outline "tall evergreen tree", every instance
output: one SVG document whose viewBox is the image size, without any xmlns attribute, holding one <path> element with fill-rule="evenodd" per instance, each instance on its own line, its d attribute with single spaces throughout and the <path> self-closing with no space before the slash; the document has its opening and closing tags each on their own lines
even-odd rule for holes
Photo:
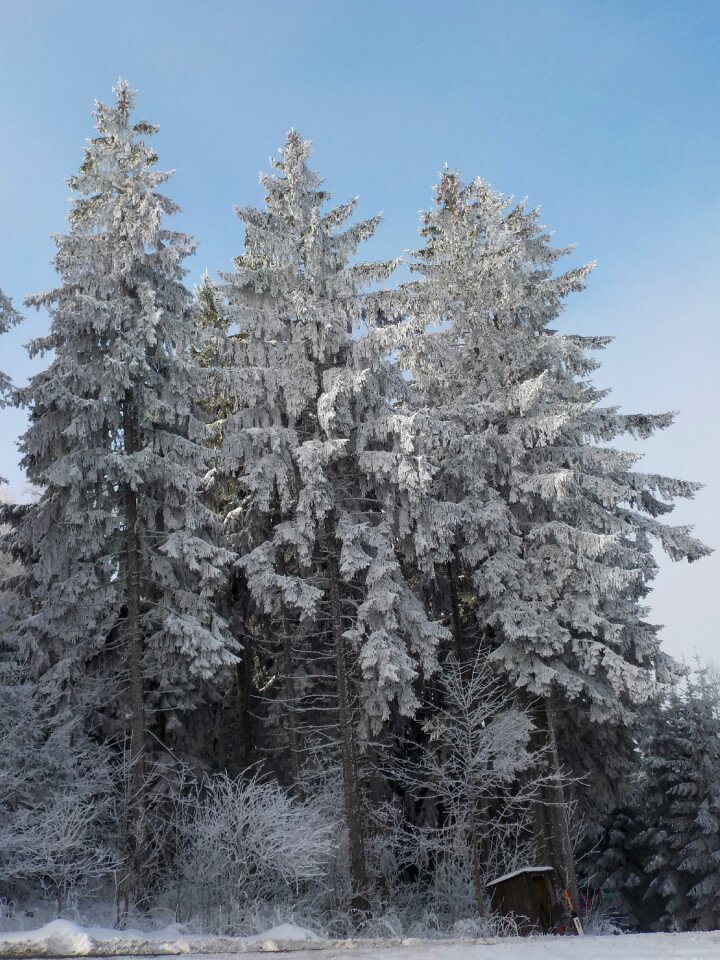
<svg viewBox="0 0 720 960">
<path fill-rule="evenodd" d="M 608 907 L 614 916 L 634 929 L 647 929 L 649 925 L 658 915 L 657 910 L 661 910 L 660 897 L 648 897 L 648 880 L 644 867 L 648 854 L 638 839 L 643 829 L 642 810 L 639 804 L 640 791 L 636 790 L 632 798 L 635 802 L 614 810 L 607 819 L 606 828 L 598 846 L 599 855 L 591 865 L 592 877 L 604 906 Z"/>
<path fill-rule="evenodd" d="M 720 717 L 715 693 L 708 683 L 703 670 L 688 680 L 687 688 L 670 693 L 663 708 L 652 712 L 643 742 L 643 776 L 640 802 L 641 820 L 645 826 L 638 841 L 646 852 L 645 870 L 649 877 L 648 896 L 656 895 L 662 905 L 662 913 L 652 926 L 664 930 L 716 929 L 720 923 L 719 895 L 720 891 Z"/>
<path fill-rule="evenodd" d="M 709 551 L 683 527 L 670 527 L 661 521 L 675 497 L 692 497 L 698 485 L 634 471 L 637 457 L 606 444 L 624 433 L 643 438 L 672 423 L 672 416 L 625 415 L 601 404 L 605 394 L 588 380 L 598 364 L 590 354 L 608 344 L 608 338 L 561 335 L 552 328 L 569 293 L 583 289 L 590 266 L 555 275 L 556 264 L 569 251 L 552 248 L 535 212 L 513 204 L 479 180 L 464 184 L 455 172 L 445 171 L 437 188 L 434 209 L 423 215 L 421 231 L 426 242 L 410 267 L 422 277 L 404 290 L 415 335 L 401 360 L 411 372 L 435 474 L 435 497 L 451 504 L 456 521 L 437 556 L 440 562 L 456 557 L 472 591 L 480 635 L 491 660 L 513 685 L 545 703 L 538 724 L 546 729 L 552 752 L 557 757 L 556 714 L 572 708 L 577 725 L 630 721 L 637 706 L 657 693 L 657 680 L 667 678 L 668 660 L 659 649 L 656 628 L 646 622 L 642 602 L 655 572 L 650 541 L 657 540 L 673 559 L 702 557 Z M 563 841 L 554 858 L 566 873 L 573 874 L 567 829 L 556 823 L 548 832 Z"/>
<path fill-rule="evenodd" d="M 179 209 L 156 189 L 171 175 L 152 170 L 158 158 L 145 141 L 157 129 L 145 122 L 130 122 L 135 95 L 124 81 L 117 82 L 115 105 L 96 104 L 96 137 L 89 141 L 79 173 L 68 180 L 74 194 L 67 235 L 58 236 L 54 263 L 62 284 L 48 293 L 29 298 L 28 304 L 49 309 L 50 334 L 29 344 L 31 355 L 53 351 L 51 364 L 17 392 L 17 401 L 29 408 L 30 424 L 20 443 L 28 479 L 44 492 L 24 516 L 14 534 L 17 547 L 31 558 L 29 586 L 35 604 L 20 626 L 48 695 L 60 700 L 75 696 L 103 722 L 102 728 L 128 734 L 132 759 L 131 818 L 133 822 L 132 883 L 137 897 L 144 854 L 145 762 L 148 724 L 163 739 L 175 715 L 203 696 L 203 685 L 235 662 L 233 638 L 214 608 L 214 596 L 223 579 L 226 554 L 214 544 L 214 517 L 201 501 L 199 487 L 207 459 L 206 428 L 196 407 L 205 378 L 191 349 L 194 335 L 192 296 L 183 284 L 183 260 L 195 249 L 188 236 L 166 229 L 163 218 Z M 100 682 L 95 691 L 87 691 L 91 675 Z"/>
<path fill-rule="evenodd" d="M 313 706 L 322 713 L 324 729 L 335 715 L 350 844 L 351 882 L 356 905 L 367 891 L 361 787 L 358 777 L 358 739 L 378 729 L 394 709 L 407 716 L 416 709 L 415 679 L 436 669 L 435 649 L 444 629 L 429 620 L 406 577 L 397 543 L 414 535 L 425 476 L 424 460 L 416 455 L 411 421 L 396 411 L 390 398 L 399 397 L 405 388 L 400 373 L 377 344 L 373 329 L 359 340 L 352 337 L 363 317 L 361 290 L 388 277 L 395 264 L 349 263 L 360 242 L 372 235 L 380 218 L 345 226 L 357 201 L 323 211 L 329 196 L 307 164 L 310 145 L 292 131 L 275 166 L 277 174 L 261 178 L 266 191 L 266 209 L 244 208 L 238 212 L 245 226 L 245 249 L 224 289 L 232 318 L 243 336 L 236 341 L 235 388 L 238 404 L 222 425 L 225 466 L 238 477 L 238 505 L 227 522 L 240 523 L 245 540 L 241 562 L 254 600 L 271 622 L 275 648 L 272 671 L 280 680 L 291 762 L 297 786 L 302 746 L 300 720 Z M 307 733 L 317 741 L 320 723 Z"/>
</svg>

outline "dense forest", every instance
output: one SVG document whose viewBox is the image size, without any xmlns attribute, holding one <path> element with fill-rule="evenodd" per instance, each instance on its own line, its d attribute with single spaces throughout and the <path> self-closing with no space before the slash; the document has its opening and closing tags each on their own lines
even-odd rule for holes
<svg viewBox="0 0 720 960">
<path fill-rule="evenodd" d="M 230 268 L 190 290 L 184 281 L 194 241 L 166 225 L 177 206 L 161 192 L 170 174 L 156 171 L 150 124 L 133 120 L 134 92 L 119 81 L 113 105 L 96 105 L 96 132 L 74 177 L 68 232 L 56 238 L 58 286 L 25 302 L 50 314 L 49 333 L 28 347 L 49 362 L 22 387 L 0 373 L 3 401 L 28 411 L 20 464 L 39 494 L 31 504 L 3 503 L 0 578 L 0 896 L 22 908 L 46 898 L 61 913 L 80 903 L 114 901 L 120 923 L 162 908 L 202 929 L 238 933 L 288 916 L 329 932 L 468 933 L 506 929 L 488 899 L 487 882 L 522 865 L 552 865 L 575 908 L 640 929 L 708 929 L 720 924 L 720 681 L 706 666 L 689 673 L 663 652 L 646 604 L 657 569 L 656 545 L 674 560 L 697 560 L 710 552 L 687 528 L 667 523 L 675 499 L 691 498 L 700 485 L 638 471 L 638 456 L 615 444 L 670 427 L 673 415 L 620 413 L 593 380 L 607 336 L 561 334 L 554 327 L 570 294 L 582 291 L 591 267 L 566 270 L 536 212 L 446 168 L 420 224 L 421 246 L 406 258 L 410 280 L 394 281 L 400 261 L 364 263 L 356 253 L 381 220 L 354 220 L 355 200 L 335 206 L 309 161 L 310 144 L 293 131 L 263 181 L 265 206 L 239 208 L 238 254 Z M 23 319 L 0 293 L 0 333 Z"/>
</svg>

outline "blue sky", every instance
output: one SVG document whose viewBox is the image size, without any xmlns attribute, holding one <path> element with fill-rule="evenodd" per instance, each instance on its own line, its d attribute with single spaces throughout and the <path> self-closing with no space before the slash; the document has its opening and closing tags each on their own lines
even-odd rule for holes
<svg viewBox="0 0 720 960">
<path fill-rule="evenodd" d="M 107 99 L 119 74 L 140 91 L 138 113 L 162 127 L 156 141 L 161 167 L 178 170 L 167 191 L 184 209 L 175 224 L 201 240 L 189 279 L 228 268 L 243 240 L 232 206 L 261 201 L 258 175 L 292 126 L 315 143 L 314 165 L 338 200 L 360 195 L 362 216 L 384 210 L 386 220 L 364 251 L 367 258 L 392 257 L 417 243 L 418 210 L 430 204 L 432 186 L 444 162 L 540 206 L 559 244 L 577 243 L 572 262 L 598 260 L 588 291 L 569 302 L 563 328 L 617 336 L 595 378 L 625 411 L 681 411 L 675 427 L 645 444 L 643 469 L 704 481 L 707 489 L 675 514 L 711 545 L 720 547 L 720 448 L 720 335 L 718 321 L 720 298 L 720 3 L 689 0 L 446 0 L 442 3 L 419 0 L 191 0 L 63 0 L 0 0 L 0 286 L 19 306 L 25 296 L 53 285 L 51 234 L 64 231 L 68 192 L 64 179 L 78 168 L 84 139 L 91 136 L 94 98 Z M 652 600 L 654 619 L 665 624 L 664 643 L 674 655 L 720 656 L 714 602 L 720 583 L 720 558 L 716 555 L 691 567 L 664 562 Z M 21 345 L 46 329 L 47 317 L 33 313 L 21 327 L 0 341 L 0 367 L 20 382 L 43 361 L 28 362 Z M 0 411 L 0 469 L 17 495 L 24 487 L 13 442 L 23 427 L 22 413 Z"/>
</svg>

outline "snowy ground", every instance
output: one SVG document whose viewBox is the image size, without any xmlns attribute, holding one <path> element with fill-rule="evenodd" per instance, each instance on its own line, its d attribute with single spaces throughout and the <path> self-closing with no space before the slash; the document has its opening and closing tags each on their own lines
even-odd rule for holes
<svg viewBox="0 0 720 960">
<path fill-rule="evenodd" d="M 51 957 L 132 957 L 193 955 L 215 960 L 229 960 L 240 955 L 248 960 L 264 958 L 270 953 L 289 953 L 293 960 L 556 960 L 708 960 L 720 960 L 720 932 L 696 934 L 645 934 L 598 937 L 543 937 L 466 941 L 323 941 L 310 931 L 287 924 L 248 939 L 183 936 L 175 928 L 149 935 L 138 931 L 116 931 L 99 928 L 83 928 L 64 920 L 57 920 L 35 931 L 0 933 L 0 957 L 30 958 Z"/>
</svg>

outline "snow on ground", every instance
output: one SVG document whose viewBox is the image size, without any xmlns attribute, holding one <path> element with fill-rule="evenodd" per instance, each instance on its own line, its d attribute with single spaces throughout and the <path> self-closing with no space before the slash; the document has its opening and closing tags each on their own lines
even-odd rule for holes
<svg viewBox="0 0 720 960">
<path fill-rule="evenodd" d="M 294 942 L 299 941 L 320 941 L 321 939 L 315 932 L 290 923 L 283 923 L 257 935 L 246 938 L 246 942 L 255 944 L 269 940 L 281 940 Z"/>
<path fill-rule="evenodd" d="M 266 958 L 270 952 L 291 954 L 293 960 L 720 960 L 720 932 L 692 934 L 633 934 L 614 936 L 508 938 L 467 941 L 378 940 L 324 941 L 311 931 L 289 924 L 284 924 L 247 939 L 183 935 L 176 926 L 154 933 L 86 927 L 64 920 L 56 920 L 34 931 L 0 934 L 0 958 L 76 957 L 134 957 L 188 955 L 202 956 L 209 960 L 225 960 L 242 955 L 248 960 Z"/>
<path fill-rule="evenodd" d="M 184 934 L 178 924 L 153 932 L 130 929 L 121 930 L 79 925 L 66 919 L 56 919 L 35 930 L 6 933 L 0 932 L 0 957 L 64 957 L 131 956 L 213 955 L 226 950 L 230 955 L 275 952 L 290 948 L 300 949 L 300 944 L 309 942 L 326 943 L 313 931 L 286 922 L 262 933 L 244 938 L 218 937 Z"/>
<path fill-rule="evenodd" d="M 720 933 L 704 934 L 643 934 L 612 937 L 541 937 L 459 942 L 417 941 L 402 945 L 365 947 L 359 942 L 349 955 L 346 949 L 331 948 L 319 956 L 324 960 L 720 960 Z M 292 954 L 292 960 L 321 960 L 317 955 L 305 950 Z"/>
</svg>

